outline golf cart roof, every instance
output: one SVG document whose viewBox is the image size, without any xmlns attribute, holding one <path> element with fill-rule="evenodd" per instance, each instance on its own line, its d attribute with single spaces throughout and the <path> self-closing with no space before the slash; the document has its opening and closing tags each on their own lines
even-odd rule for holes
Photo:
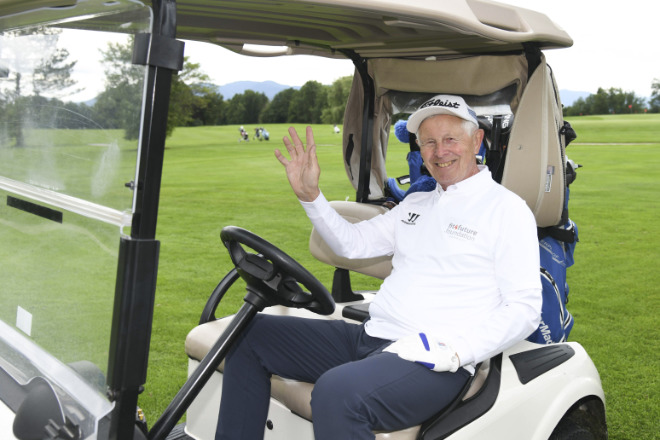
<svg viewBox="0 0 660 440">
<path fill-rule="evenodd" d="M 363 58 L 453 56 L 461 54 L 493 53 L 520 50 L 524 43 L 532 43 L 541 49 L 568 47 L 572 45 L 572 39 L 545 15 L 526 9 L 484 0 L 359 0 L 250 0 L 177 0 L 177 38 L 202 41 L 220 45 L 238 53 L 256 56 L 273 56 L 297 54 L 308 54 L 343 58 L 342 51 L 351 50 Z M 0 0 L 0 16 L 14 15 L 37 8 L 51 9 L 85 5 L 85 0 L 36 0 L 30 1 Z M 251 45 L 271 46 L 263 49 L 254 49 Z"/>
<path fill-rule="evenodd" d="M 242 1 L 178 0 L 178 37 L 209 42 L 221 45 L 240 53 L 255 55 L 260 53 L 245 48 L 245 44 L 275 45 L 288 47 L 275 55 L 295 53 L 314 54 L 328 56 L 345 49 L 353 50 L 364 58 L 403 56 L 407 57 L 518 50 L 523 42 L 534 41 L 542 48 L 571 46 L 572 41 L 566 33 L 555 25 L 544 15 L 528 10 L 481 0 L 417 0 L 413 1 L 387 0 L 328 0 Z"/>
</svg>

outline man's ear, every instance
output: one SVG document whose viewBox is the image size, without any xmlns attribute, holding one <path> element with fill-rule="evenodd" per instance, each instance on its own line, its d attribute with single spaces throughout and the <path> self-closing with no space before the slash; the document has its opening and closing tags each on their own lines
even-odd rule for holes
<svg viewBox="0 0 660 440">
<path fill-rule="evenodd" d="M 476 154 L 479 152 L 485 133 L 483 129 L 477 129 L 474 135 L 475 144 L 474 149 L 474 154 Z"/>
</svg>

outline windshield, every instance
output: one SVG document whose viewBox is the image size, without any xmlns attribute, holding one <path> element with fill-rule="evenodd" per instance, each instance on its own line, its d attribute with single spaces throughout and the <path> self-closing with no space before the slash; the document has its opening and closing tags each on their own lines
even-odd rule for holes
<svg viewBox="0 0 660 440">
<path fill-rule="evenodd" d="M 36 377 L 45 377 L 55 390 L 67 416 L 82 429 L 87 439 L 97 431 L 99 420 L 113 408 L 105 393 L 105 385 L 120 234 L 126 234 L 131 224 L 134 202 L 132 183 L 135 179 L 145 72 L 145 67 L 131 64 L 133 33 L 150 31 L 151 11 L 139 3 L 128 1 L 91 1 L 82 3 L 85 19 L 69 20 L 65 14 L 81 13 L 67 7 L 35 11 L 35 22 L 53 24 L 32 26 L 30 16 L 21 16 L 9 23 L 26 23 L 25 27 L 0 29 L 0 261 L 0 380 L 13 380 L 18 387 L 24 387 Z M 0 385 L 0 399 L 15 411 L 16 402 L 2 395 L 3 381 Z M 83 410 L 77 407 L 83 400 L 87 407 Z"/>
</svg>

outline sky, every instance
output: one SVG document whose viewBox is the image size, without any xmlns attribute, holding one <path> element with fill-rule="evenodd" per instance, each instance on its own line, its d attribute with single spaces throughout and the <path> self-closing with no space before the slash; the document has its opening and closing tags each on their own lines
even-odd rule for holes
<svg viewBox="0 0 660 440">
<path fill-rule="evenodd" d="M 500 2 L 523 7 L 544 13 L 572 37 L 574 44 L 571 48 L 545 51 L 547 62 L 553 69 L 559 88 L 566 90 L 595 93 L 598 88 L 619 88 L 626 92 L 633 92 L 640 97 L 651 96 L 651 85 L 654 78 L 660 79 L 660 35 L 658 31 L 660 16 L 660 0 L 504 0 Z M 207 44 L 187 41 L 185 52 L 191 62 L 200 63 L 202 71 L 210 76 L 213 83 L 220 85 L 242 80 L 257 81 L 271 80 L 284 85 L 299 86 L 312 79 L 328 85 L 340 77 L 354 74 L 351 61 L 325 59 L 320 57 L 301 56 L 268 58 L 256 58 L 239 55 L 218 47 L 211 47 Z"/>
</svg>

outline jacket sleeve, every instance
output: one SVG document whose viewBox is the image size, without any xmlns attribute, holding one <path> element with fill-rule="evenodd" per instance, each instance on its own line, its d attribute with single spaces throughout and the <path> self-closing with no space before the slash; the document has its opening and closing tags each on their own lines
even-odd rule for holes
<svg viewBox="0 0 660 440">
<path fill-rule="evenodd" d="M 312 202 L 300 202 L 314 227 L 324 240 L 337 255 L 347 258 L 369 258 L 392 254 L 394 250 L 394 243 L 393 210 L 368 220 L 353 224 L 342 217 L 332 208 L 322 193 Z"/>
</svg>

